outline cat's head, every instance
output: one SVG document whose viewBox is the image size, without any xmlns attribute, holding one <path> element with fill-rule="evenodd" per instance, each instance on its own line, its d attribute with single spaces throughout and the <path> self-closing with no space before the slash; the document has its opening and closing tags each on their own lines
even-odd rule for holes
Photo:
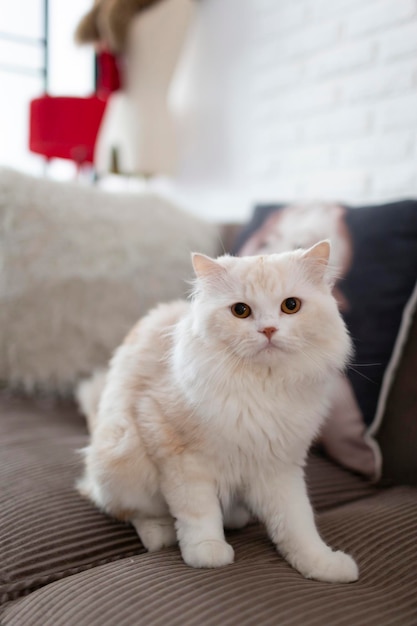
<svg viewBox="0 0 417 626">
<path fill-rule="evenodd" d="M 196 277 L 193 301 L 193 331 L 215 350 L 220 350 L 239 359 L 263 365 L 301 367 L 310 370 L 332 367 L 343 368 L 351 351 L 351 342 L 331 291 L 333 283 L 328 266 L 330 243 L 323 240 L 308 250 L 299 250 L 277 254 L 243 257 L 222 256 L 215 260 L 200 254 L 194 254 L 192 259 Z"/>
</svg>

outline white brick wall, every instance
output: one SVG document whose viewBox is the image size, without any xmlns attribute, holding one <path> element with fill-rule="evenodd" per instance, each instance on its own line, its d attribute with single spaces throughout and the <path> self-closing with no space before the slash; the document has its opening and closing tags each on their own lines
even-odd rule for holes
<svg viewBox="0 0 417 626">
<path fill-rule="evenodd" d="M 292 181 L 291 192 L 298 197 L 338 198 L 349 202 L 367 202 L 417 194 L 417 0 L 277 0 L 257 0 L 259 22 L 267 21 L 268 28 L 259 28 L 254 56 L 261 56 L 259 76 L 253 76 L 255 106 L 264 113 L 259 115 L 258 124 L 268 128 L 252 156 L 253 179 L 260 194 L 263 183 L 279 197 L 288 184 L 282 185 L 284 176 Z M 287 15 L 288 7 L 298 7 L 297 25 L 283 29 L 280 17 L 281 11 Z M 284 142 L 275 137 L 274 127 L 295 129 Z M 278 67 L 278 82 L 274 84 L 273 73 L 268 68 Z M 278 38 L 280 45 L 272 45 Z M 271 88 L 267 86 L 269 75 Z"/>
<path fill-rule="evenodd" d="M 202 83 L 206 70 L 217 77 L 215 85 L 218 106 L 214 114 L 218 116 L 218 149 L 211 153 L 217 168 L 225 172 L 228 186 L 238 189 L 244 207 L 244 201 L 281 199 L 328 198 L 355 203 L 364 203 L 417 195 L 417 0 L 205 0 L 199 4 L 211 25 L 207 32 L 215 33 L 216 19 L 229 24 L 230 32 L 242 29 L 241 39 L 234 35 L 233 49 L 227 47 L 227 39 L 221 52 L 222 62 L 215 67 L 198 67 Z M 194 167 L 205 148 L 195 135 L 192 153 Z M 206 158 L 205 163 L 208 183 L 216 186 L 216 176 L 210 177 L 210 165 Z M 194 115 L 198 107 L 194 83 L 193 90 Z M 217 42 L 206 37 L 206 45 L 217 46 Z M 230 76 L 234 79 L 232 97 L 230 87 Z M 206 64 L 210 64 L 210 55 L 206 54 Z M 228 80 L 223 80 L 226 65 Z"/>
</svg>

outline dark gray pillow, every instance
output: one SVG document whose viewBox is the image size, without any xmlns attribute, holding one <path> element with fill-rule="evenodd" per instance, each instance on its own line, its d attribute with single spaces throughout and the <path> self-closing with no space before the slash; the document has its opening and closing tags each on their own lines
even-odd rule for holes
<svg viewBox="0 0 417 626">
<path fill-rule="evenodd" d="M 333 232 L 330 222 L 332 209 L 340 220 L 339 245 L 342 240 L 348 251 L 348 258 L 336 287 L 343 303 L 342 312 L 354 343 L 355 357 L 347 372 L 348 386 L 342 402 L 334 411 L 322 433 L 322 442 L 328 453 L 345 466 L 375 478 L 381 476 L 381 452 L 374 438 L 381 425 L 394 410 L 393 398 L 397 398 L 403 386 L 412 383 L 397 382 L 396 372 L 404 349 L 407 345 L 407 337 L 417 298 L 415 290 L 417 275 L 417 200 L 405 200 L 381 205 L 354 207 L 322 204 L 322 214 L 319 205 L 289 207 L 282 204 L 261 205 L 256 208 L 252 220 L 241 233 L 234 249 L 235 253 L 257 253 L 282 249 L 283 215 L 287 219 L 290 210 L 299 217 L 300 235 L 303 231 L 303 221 L 310 219 L 310 236 L 314 229 L 314 219 L 318 216 L 320 223 L 317 232 L 326 235 L 326 219 L 329 219 L 329 233 Z M 395 430 L 398 436 L 407 437 L 400 426 Z M 384 433 L 384 451 L 389 449 L 388 440 Z M 389 431 L 381 427 L 381 434 Z M 271 238 L 271 229 L 276 230 Z"/>
</svg>

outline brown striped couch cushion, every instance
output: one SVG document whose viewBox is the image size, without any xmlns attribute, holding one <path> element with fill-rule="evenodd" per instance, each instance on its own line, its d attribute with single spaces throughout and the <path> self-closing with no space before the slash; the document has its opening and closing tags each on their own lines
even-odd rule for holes
<svg viewBox="0 0 417 626">
<path fill-rule="evenodd" d="M 2 544 L 0 566 L 0 592 L 2 601 L 16 598 L 51 582 L 98 565 L 144 552 L 135 532 L 130 525 L 117 522 L 102 514 L 78 495 L 74 488 L 74 483 L 81 470 L 81 460 L 76 450 L 86 444 L 87 438 L 84 421 L 71 404 L 29 400 L 3 396 L 0 400 L 0 534 Z M 365 497 L 378 491 L 373 485 L 319 457 L 312 457 L 308 470 L 308 483 L 316 510 L 321 510 Z"/>
<path fill-rule="evenodd" d="M 417 622 L 417 600 L 415 566 L 417 559 L 417 490 L 410 487 L 396 487 L 379 494 L 318 514 L 318 521 L 322 534 L 332 546 L 348 550 L 356 557 L 360 567 L 360 581 L 349 585 L 321 583 L 304 579 L 279 556 L 258 525 L 228 535 L 236 551 L 236 562 L 226 568 L 215 570 L 196 570 L 185 566 L 175 548 L 158 553 L 138 555 L 88 570 L 49 585 L 6 607 L 1 622 L 3 626 L 182 626 L 273 626 L 415 626 Z"/>
<path fill-rule="evenodd" d="M 91 589 L 87 581 L 91 581 L 102 572 L 120 579 L 120 586 L 131 585 L 123 577 L 131 563 L 141 565 L 134 568 L 136 578 L 143 571 L 143 579 L 132 578 L 144 589 L 172 587 L 179 572 L 183 572 L 188 586 L 198 586 L 200 581 L 212 581 L 214 595 L 217 581 L 224 580 L 221 573 L 200 573 L 182 566 L 177 549 L 151 556 L 145 553 L 133 529 L 128 525 L 117 522 L 102 514 L 78 495 L 73 486 L 82 466 L 76 450 L 86 444 L 87 438 L 84 422 L 71 403 L 27 400 L 4 395 L 0 399 L 0 536 L 2 545 L 0 567 L 0 589 L 2 602 L 13 601 L 44 586 L 46 594 L 62 587 L 49 587 L 49 583 L 68 577 L 67 582 Z M 360 524 L 353 513 L 345 517 L 343 505 L 354 502 L 357 507 L 362 502 L 371 516 L 376 510 L 373 505 L 393 492 L 385 492 L 319 456 L 311 456 L 307 472 L 309 488 L 316 510 L 327 511 L 320 518 L 323 529 L 337 545 L 355 548 L 355 525 Z M 265 577 L 279 580 L 283 570 L 291 583 L 288 590 L 304 582 L 277 557 L 261 528 L 255 526 L 230 536 L 238 551 L 236 569 L 229 569 L 233 580 L 241 572 L 259 571 L 260 581 L 265 570 Z M 18 607 L 29 606 L 20 601 L 7 608 L 7 623 L 20 624 L 32 623 L 18 616 Z M 370 531 L 363 524 L 359 544 L 366 543 Z M 251 587 L 251 579 L 242 581 L 243 588 Z M 80 613 L 72 623 L 81 624 L 77 619 L 83 619 Z M 105 569 L 96 569 L 105 563 Z M 37 624 L 46 624 L 42 618 Z M 147 577 L 155 569 L 153 577 Z M 176 596 L 181 594 L 177 586 Z"/>
<path fill-rule="evenodd" d="M 133 532 L 127 525 L 120 524 L 103 515 L 78 495 L 74 488 L 74 482 L 80 470 L 80 458 L 76 450 L 85 445 L 87 440 L 84 421 L 72 404 L 43 402 L 3 397 L 0 402 L 0 533 L 2 544 L 0 567 L 0 601 L 16 597 L 51 581 L 100 563 L 143 551 Z"/>
</svg>

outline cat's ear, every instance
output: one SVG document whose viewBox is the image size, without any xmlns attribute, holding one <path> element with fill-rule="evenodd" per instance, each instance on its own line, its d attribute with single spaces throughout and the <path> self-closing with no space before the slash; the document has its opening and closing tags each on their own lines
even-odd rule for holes
<svg viewBox="0 0 417 626">
<path fill-rule="evenodd" d="M 319 242 L 304 252 L 302 256 L 303 259 L 308 260 L 311 270 L 316 278 L 321 280 L 326 279 L 327 282 L 332 283 L 331 273 L 328 267 L 331 248 L 330 240 L 324 240 Z"/>
<path fill-rule="evenodd" d="M 198 253 L 192 253 L 192 262 L 195 274 L 196 274 L 197 278 L 201 278 L 205 279 L 210 278 L 216 279 L 217 278 L 223 278 L 226 271 L 224 267 L 219 263 L 215 260 L 205 255 Z"/>
<path fill-rule="evenodd" d="M 319 242 L 304 252 L 303 257 L 311 259 L 326 266 L 329 260 L 331 247 L 329 240 L 324 240 Z"/>
</svg>

